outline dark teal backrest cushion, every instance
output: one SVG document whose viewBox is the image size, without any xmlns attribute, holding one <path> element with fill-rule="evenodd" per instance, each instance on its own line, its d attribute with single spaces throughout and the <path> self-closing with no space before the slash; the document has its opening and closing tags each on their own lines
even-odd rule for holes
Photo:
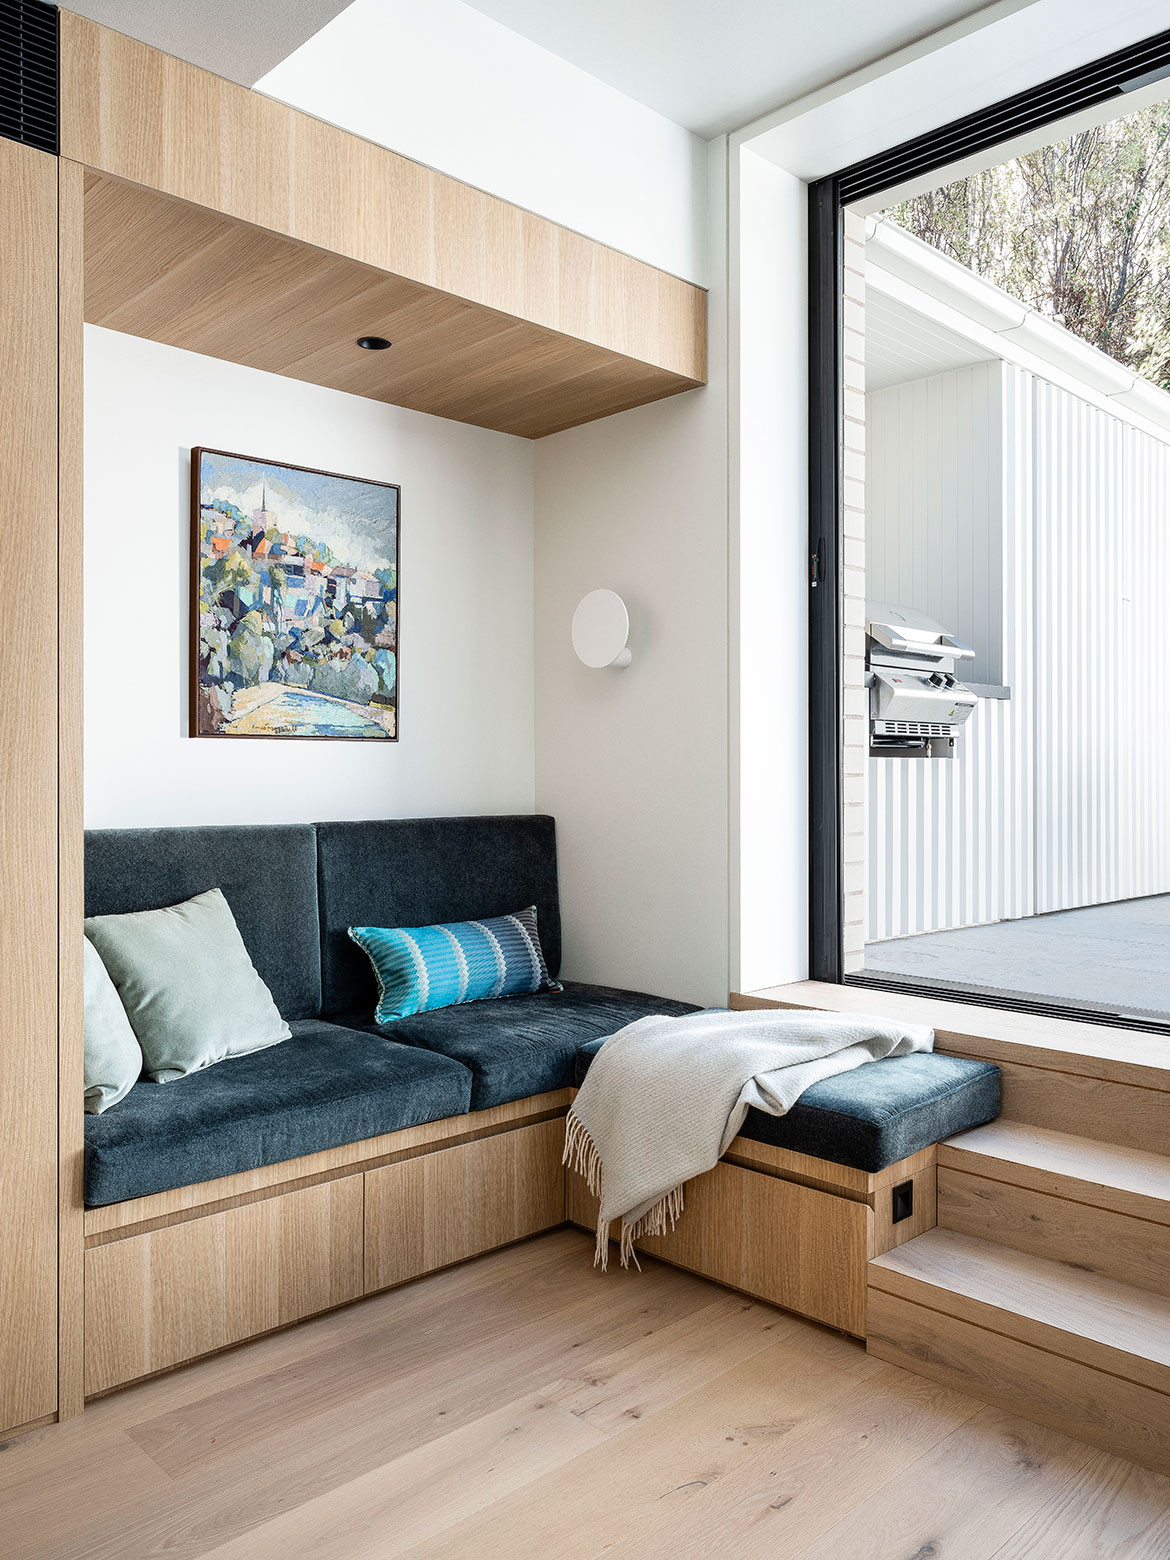
<svg viewBox="0 0 1170 1560">
<path fill-rule="evenodd" d="M 313 825 L 251 825 L 86 831 L 85 849 L 85 915 L 119 914 L 174 905 L 213 888 L 223 890 L 252 962 L 271 992 L 283 1019 L 314 1018 L 321 1010 L 320 932 L 317 903 L 316 835 Z"/>
<path fill-rule="evenodd" d="M 347 935 L 348 927 L 417 927 L 496 916 L 534 905 L 549 974 L 555 977 L 560 965 L 561 943 L 554 819 L 543 815 L 526 815 L 324 823 L 317 826 L 323 1011 L 328 1014 L 373 1008 L 378 994 L 369 960 Z"/>
</svg>

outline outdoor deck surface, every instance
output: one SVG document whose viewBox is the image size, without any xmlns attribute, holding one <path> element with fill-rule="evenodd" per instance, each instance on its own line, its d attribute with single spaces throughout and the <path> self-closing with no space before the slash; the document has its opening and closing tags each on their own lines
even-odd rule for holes
<svg viewBox="0 0 1170 1560">
<path fill-rule="evenodd" d="M 1168 894 L 955 930 L 925 934 L 866 945 L 865 970 L 876 973 L 904 976 L 1087 1005 L 1108 1012 L 1170 1016 L 1170 898 Z"/>
</svg>

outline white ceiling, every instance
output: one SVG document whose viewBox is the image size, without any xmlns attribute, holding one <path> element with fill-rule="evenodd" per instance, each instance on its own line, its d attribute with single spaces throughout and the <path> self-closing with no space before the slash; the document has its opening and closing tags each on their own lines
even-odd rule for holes
<svg viewBox="0 0 1170 1560">
<path fill-rule="evenodd" d="M 984 8 L 985 0 L 675 0 L 486 0 L 473 0 L 473 8 L 705 138 L 736 127 Z M 348 6 L 345 0 L 71 0 L 68 8 L 250 87 Z M 391 72 L 385 90 L 394 90 Z"/>
<path fill-rule="evenodd" d="M 345 8 L 349 0 L 221 0 L 66 0 L 68 9 L 248 87 L 252 85 Z"/>
<path fill-rule="evenodd" d="M 552 0 L 470 0 L 476 9 L 705 138 L 732 129 L 987 7 L 986 0 Z"/>
</svg>

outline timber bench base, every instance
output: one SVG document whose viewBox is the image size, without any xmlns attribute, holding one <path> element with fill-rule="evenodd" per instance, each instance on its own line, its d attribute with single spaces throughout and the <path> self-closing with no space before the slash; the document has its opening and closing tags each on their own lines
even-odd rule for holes
<svg viewBox="0 0 1170 1560">
<path fill-rule="evenodd" d="M 687 1183 L 684 1214 L 673 1232 L 636 1241 L 637 1250 L 863 1339 L 866 1334 L 867 1265 L 869 1260 L 934 1227 L 936 1218 L 936 1146 L 931 1146 L 877 1173 L 866 1172 L 742 1138 L 735 1138 L 724 1158 L 714 1169 Z M 569 1171 L 566 1181 L 566 1217 L 592 1232 L 596 1228 L 597 1202 L 579 1175 Z"/>
<path fill-rule="evenodd" d="M 90 1211 L 86 1215 L 85 1290 L 85 1394 L 94 1396 L 570 1221 L 593 1230 L 597 1206 L 579 1177 L 562 1169 L 563 1119 L 572 1091 L 559 1091 L 216 1181 Z M 865 1336 L 866 1263 L 935 1224 L 935 1147 L 872 1174 L 738 1137 L 716 1169 L 688 1184 L 685 1216 L 671 1235 L 639 1242 L 639 1250 L 859 1337 Z M 895 1188 L 905 1216 L 895 1220 Z"/>
</svg>

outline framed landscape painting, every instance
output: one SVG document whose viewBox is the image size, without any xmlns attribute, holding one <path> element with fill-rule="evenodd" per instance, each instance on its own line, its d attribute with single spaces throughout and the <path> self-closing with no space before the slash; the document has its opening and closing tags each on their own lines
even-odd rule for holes
<svg viewBox="0 0 1170 1560">
<path fill-rule="evenodd" d="M 399 486 L 208 449 L 192 449 L 192 736 L 283 737 L 385 741 L 397 738 Z"/>
</svg>

